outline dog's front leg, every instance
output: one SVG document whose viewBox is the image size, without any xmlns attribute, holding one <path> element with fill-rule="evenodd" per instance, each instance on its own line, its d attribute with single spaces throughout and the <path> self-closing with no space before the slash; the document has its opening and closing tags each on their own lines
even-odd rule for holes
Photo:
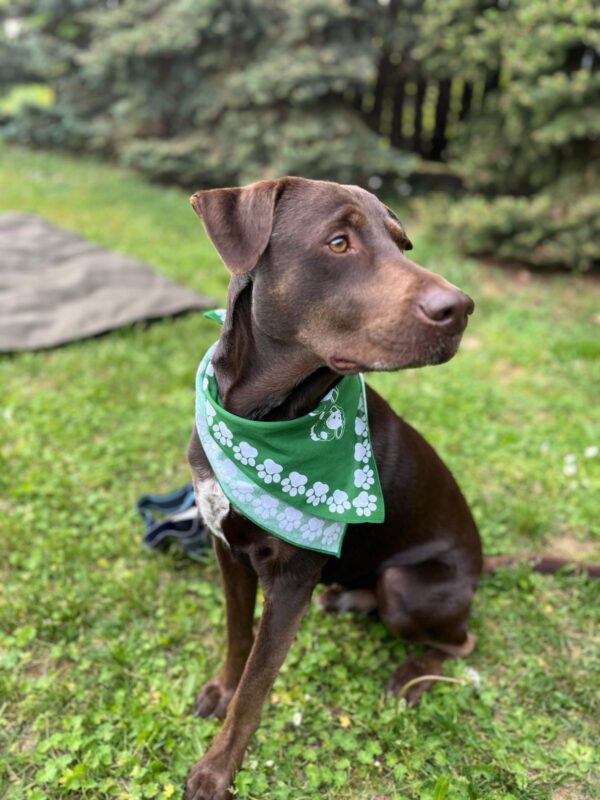
<svg viewBox="0 0 600 800">
<path fill-rule="evenodd" d="M 271 565 L 263 564 L 258 567 L 264 593 L 264 607 L 257 635 L 241 679 L 228 709 L 224 725 L 213 741 L 204 758 L 191 769 L 186 782 L 184 800 L 225 800 L 230 797 L 229 788 L 235 772 L 241 765 L 248 742 L 260 721 L 261 709 L 280 667 L 283 662 L 309 602 L 314 588 L 319 579 L 322 567 L 327 557 L 314 552 L 301 551 L 286 545 L 289 549 L 289 558 L 272 560 Z"/>
<path fill-rule="evenodd" d="M 226 606 L 227 634 L 227 648 L 225 660 L 217 677 L 206 683 L 195 700 L 195 714 L 204 718 L 215 717 L 224 717 L 230 701 L 240 680 L 253 643 L 253 624 L 257 583 L 257 574 L 250 566 L 235 558 L 228 547 L 215 537 L 214 546 L 220 566 Z"/>
</svg>

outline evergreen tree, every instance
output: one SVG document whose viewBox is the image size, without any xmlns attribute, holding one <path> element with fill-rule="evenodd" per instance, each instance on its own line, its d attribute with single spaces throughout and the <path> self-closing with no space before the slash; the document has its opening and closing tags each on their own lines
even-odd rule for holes
<svg viewBox="0 0 600 800">
<path fill-rule="evenodd" d="M 45 108 L 34 105 L 25 105 L 16 117 L 9 120 L 4 129 L 5 135 L 24 144 L 80 150 L 85 148 L 90 133 L 85 119 L 106 102 L 107 98 L 79 67 L 79 57 L 88 45 L 91 37 L 91 27 L 85 13 L 96 4 L 91 0 L 11 0 L 0 7 L 0 94 L 8 92 L 14 85 L 45 84 L 52 90 L 53 105 Z"/>
<path fill-rule="evenodd" d="M 47 108 L 25 107 L 4 122 L 3 135 L 21 143 L 103 153 L 141 170 L 151 178 L 196 187 L 243 183 L 263 177 L 289 173 L 378 186 L 415 169 L 417 155 L 445 161 L 467 194 L 441 206 L 427 200 L 427 218 L 454 232 L 466 251 L 515 258 L 536 265 L 586 269 L 600 264 L 600 196 L 597 166 L 600 144 L 600 8 L 596 0 L 321 0 L 107 0 L 100 6 L 90 0 L 12 0 L 0 6 L 0 92 L 20 83 L 45 83 L 51 87 L 55 101 Z M 450 144 L 446 147 L 451 94 L 461 85 L 460 114 L 452 119 Z M 482 95 L 475 103 L 473 86 L 483 86 Z"/>
<path fill-rule="evenodd" d="M 63 73 L 54 80 L 57 102 L 52 109 L 19 116 L 6 135 L 36 144 L 64 144 L 75 149 L 97 150 L 112 154 L 154 178 L 194 186 L 245 182 L 269 175 L 291 173 L 349 181 L 367 181 L 369 177 L 406 175 L 413 159 L 393 149 L 365 124 L 351 100 L 354 95 L 367 91 L 374 81 L 378 52 L 372 37 L 385 14 L 369 0 L 298 0 L 285 4 L 270 0 L 126 0 L 90 10 L 81 3 L 66 3 L 70 26 L 86 25 L 86 40 L 64 42 L 64 27 L 53 25 L 57 47 L 43 47 L 46 63 L 60 62 Z M 22 42 L 40 40 L 43 31 L 31 24 L 21 4 L 20 17 L 28 19 L 28 31 Z M 59 3 L 47 2 L 48 23 L 59 15 Z"/>
<path fill-rule="evenodd" d="M 471 196 L 440 211 L 446 223 L 450 223 L 469 253 L 489 253 L 542 266 L 567 266 L 581 270 L 600 265 L 600 189 L 598 165 L 600 150 L 600 7 L 595 0 L 506 0 L 481 7 L 477 0 L 448 0 L 443 5 L 426 0 L 418 47 L 419 55 L 433 73 L 461 75 L 467 80 L 485 68 L 498 75 L 498 89 L 487 96 L 483 114 L 466 119 L 448 151 L 449 162 Z"/>
</svg>

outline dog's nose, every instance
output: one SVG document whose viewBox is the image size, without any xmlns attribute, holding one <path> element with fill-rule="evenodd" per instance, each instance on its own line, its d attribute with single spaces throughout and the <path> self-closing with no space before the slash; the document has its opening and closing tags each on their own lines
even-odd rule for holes
<svg viewBox="0 0 600 800">
<path fill-rule="evenodd" d="M 474 303 L 470 297 L 462 292 L 453 289 L 436 287 L 420 298 L 419 307 L 427 319 L 436 324 L 445 326 L 461 321 L 466 325 L 466 317 L 474 311 Z"/>
</svg>

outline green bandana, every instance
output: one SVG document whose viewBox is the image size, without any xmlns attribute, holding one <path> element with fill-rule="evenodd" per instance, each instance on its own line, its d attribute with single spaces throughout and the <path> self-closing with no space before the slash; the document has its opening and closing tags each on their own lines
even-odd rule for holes
<svg viewBox="0 0 600 800">
<path fill-rule="evenodd" d="M 384 519 L 384 503 L 369 433 L 364 379 L 362 375 L 344 377 L 309 414 L 288 421 L 270 422 L 250 420 L 233 415 L 221 406 L 211 361 L 216 344 L 207 351 L 198 369 L 196 384 L 196 424 L 199 437 L 219 485 L 231 503 L 239 512 L 270 533 L 297 546 L 339 556 L 347 524 L 365 522 L 381 523 Z M 224 311 L 206 313 L 211 318 L 223 322 Z"/>
</svg>

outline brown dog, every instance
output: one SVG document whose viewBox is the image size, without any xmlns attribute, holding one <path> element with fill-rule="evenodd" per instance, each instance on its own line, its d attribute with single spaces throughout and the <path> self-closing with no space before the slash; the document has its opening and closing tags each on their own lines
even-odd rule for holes
<svg viewBox="0 0 600 800">
<path fill-rule="evenodd" d="M 213 361 L 221 403 L 236 416 L 280 422 L 305 414 L 345 375 L 370 370 L 396 370 L 446 362 L 455 354 L 473 307 L 471 299 L 439 276 L 413 263 L 403 253 L 412 247 L 397 217 L 371 194 L 357 187 L 288 177 L 277 181 L 263 181 L 241 189 L 222 189 L 196 193 L 190 200 L 231 275 L 225 323 Z M 470 654 L 475 642 L 467 627 L 470 605 L 482 568 L 481 540 L 467 504 L 450 472 L 423 438 L 395 414 L 382 398 L 369 388 L 367 394 L 372 443 L 385 501 L 385 523 L 349 525 L 340 558 L 292 546 L 254 525 L 233 509 L 217 484 L 195 430 L 188 452 L 199 508 L 213 534 L 226 594 L 227 654 L 219 675 L 204 686 L 195 703 L 199 716 L 227 716 L 204 758 L 189 771 L 185 800 L 223 800 L 259 720 L 262 707 L 318 582 L 328 585 L 320 603 L 328 610 L 376 610 L 393 635 L 426 645 L 424 654 L 407 660 L 392 673 L 387 689 L 394 693 L 415 677 L 439 673 L 445 658 Z M 253 618 L 258 578 L 264 590 L 264 608 L 257 635 L 253 638 Z M 405 696 L 413 704 L 431 682 L 415 683 Z"/>
</svg>

